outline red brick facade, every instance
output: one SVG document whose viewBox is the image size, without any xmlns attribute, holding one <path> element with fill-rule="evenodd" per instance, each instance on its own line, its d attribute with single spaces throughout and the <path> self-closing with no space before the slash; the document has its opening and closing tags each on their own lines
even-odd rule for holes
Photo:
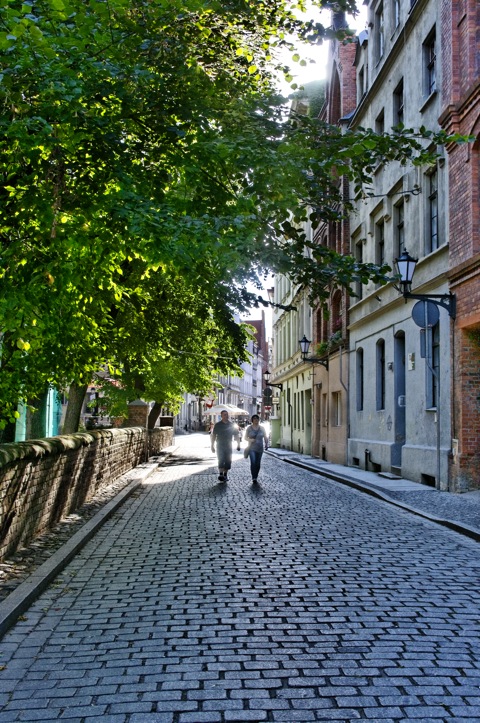
<svg viewBox="0 0 480 723">
<path fill-rule="evenodd" d="M 347 435 L 348 399 L 343 380 L 347 375 L 346 367 L 347 357 L 345 352 L 348 336 L 348 311 L 350 298 L 346 290 L 335 289 L 329 300 L 327 316 L 320 306 L 314 310 L 312 355 L 326 359 L 328 353 L 328 371 L 323 367 L 316 366 L 312 434 L 312 452 L 315 456 L 345 464 L 347 457 Z M 326 100 L 320 115 L 321 120 L 333 125 L 339 125 L 355 110 L 357 103 L 357 93 L 355 60 L 357 49 L 357 43 L 331 42 L 327 77 Z M 316 229 L 314 238 L 317 243 L 333 249 L 339 254 L 350 255 L 350 222 L 346 219 L 340 222 L 323 223 Z M 329 406 L 333 398 L 341 399 L 340 424 L 333 428 L 327 426 L 326 420 L 329 415 Z M 333 25 L 346 23 L 342 13 L 333 16 Z M 342 182 L 345 199 L 349 197 L 349 183 L 345 177 Z"/>
<path fill-rule="evenodd" d="M 452 489 L 459 491 L 480 487 L 480 271 L 480 140 L 464 145 L 451 145 L 448 149 L 449 188 L 450 270 L 449 275 L 451 290 L 457 296 L 457 317 L 453 332 L 452 456 L 450 474 Z M 442 37 L 452 39 L 442 55 L 443 93 L 443 110 L 440 121 L 444 130 L 480 137 L 480 3 L 476 0 L 442 0 Z"/>
</svg>

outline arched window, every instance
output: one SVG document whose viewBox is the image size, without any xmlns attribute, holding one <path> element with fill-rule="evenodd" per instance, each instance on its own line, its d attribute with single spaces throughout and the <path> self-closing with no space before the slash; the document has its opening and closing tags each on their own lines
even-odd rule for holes
<svg viewBox="0 0 480 723">
<path fill-rule="evenodd" d="M 337 124 L 342 115 L 341 110 L 341 92 L 340 81 L 337 67 L 335 65 L 332 70 L 332 74 L 330 86 L 329 113 L 329 122 L 332 124 Z"/>
</svg>

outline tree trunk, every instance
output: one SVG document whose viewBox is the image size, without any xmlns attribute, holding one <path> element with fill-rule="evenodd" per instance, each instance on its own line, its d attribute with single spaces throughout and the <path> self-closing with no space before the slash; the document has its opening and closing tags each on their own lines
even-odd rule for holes
<svg viewBox="0 0 480 723">
<path fill-rule="evenodd" d="M 155 402 L 149 414 L 147 428 L 152 429 L 154 428 L 160 414 L 162 406 L 159 402 Z"/>
<path fill-rule="evenodd" d="M 69 387 L 68 401 L 65 418 L 62 430 L 62 434 L 70 434 L 78 431 L 81 412 L 85 395 L 87 391 L 88 385 L 79 385 L 74 383 Z"/>
<path fill-rule="evenodd" d="M 14 421 L 13 423 L 9 422 L 1 432 L 0 430 L 0 444 L 15 442 L 16 424 Z"/>
</svg>

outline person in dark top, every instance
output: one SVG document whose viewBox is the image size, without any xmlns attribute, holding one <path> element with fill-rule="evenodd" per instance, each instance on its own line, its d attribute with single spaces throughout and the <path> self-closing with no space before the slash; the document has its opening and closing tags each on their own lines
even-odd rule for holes
<svg viewBox="0 0 480 723">
<path fill-rule="evenodd" d="M 233 423 L 229 419 L 228 410 L 222 410 L 221 415 L 221 420 L 215 424 L 211 434 L 211 446 L 212 452 L 216 451 L 217 455 L 219 471 L 218 481 L 224 482 L 228 482 L 228 471 L 231 467 L 232 457 L 232 442 L 235 432 Z"/>
</svg>

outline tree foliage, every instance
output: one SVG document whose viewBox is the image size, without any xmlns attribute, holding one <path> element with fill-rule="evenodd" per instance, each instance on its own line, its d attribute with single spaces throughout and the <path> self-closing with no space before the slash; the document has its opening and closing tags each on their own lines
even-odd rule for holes
<svg viewBox="0 0 480 723">
<path fill-rule="evenodd" d="M 275 74 L 285 72 L 278 52 L 296 37 L 319 43 L 335 34 L 315 21 L 300 21 L 294 13 L 304 2 L 260 0 L 5 0 L 0 9 L 0 256 L 0 328 L 2 335 L 0 402 L 2 420 L 13 419 L 18 400 L 33 401 L 47 385 L 85 384 L 106 363 L 128 398 L 141 387 L 144 397 L 173 403 L 186 388 L 207 391 L 216 372 L 239 369 L 249 331 L 235 323 L 235 314 L 244 311 L 251 299 L 246 287 L 270 270 L 288 272 L 321 300 L 335 284 L 348 285 L 357 275 L 381 277 L 385 270 L 362 267 L 321 247 L 305 258 L 299 223 L 310 213 L 314 222 L 337 218 L 346 210 L 336 179 L 344 173 L 360 185 L 367 182 L 377 159 L 422 160 L 425 132 L 398 131 L 392 140 L 364 130 L 349 134 L 320 124 L 317 119 L 298 116 L 285 123 L 284 101 L 275 91 Z M 313 5 L 354 10 L 353 0 L 324 3 L 318 0 Z"/>
</svg>

